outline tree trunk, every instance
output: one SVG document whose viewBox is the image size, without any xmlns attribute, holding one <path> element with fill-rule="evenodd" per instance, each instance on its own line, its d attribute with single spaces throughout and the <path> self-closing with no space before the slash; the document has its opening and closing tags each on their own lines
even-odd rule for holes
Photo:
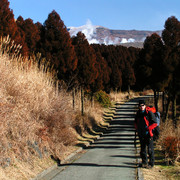
<svg viewBox="0 0 180 180">
<path fill-rule="evenodd" d="M 91 93 L 91 107 L 94 107 L 94 93 Z"/>
<path fill-rule="evenodd" d="M 159 108 L 158 109 L 159 105 L 158 107 L 159 100 L 159 95 L 160 97 L 159 93 L 160 94 L 158 90 L 157 95 L 157 112 Z"/>
<path fill-rule="evenodd" d="M 117 87 L 115 90 L 115 101 L 117 101 Z"/>
<path fill-rule="evenodd" d="M 84 91 L 81 87 L 81 114 L 84 115 Z"/>
<path fill-rule="evenodd" d="M 168 96 L 166 108 L 165 121 L 169 120 L 168 119 L 168 115 L 170 107 L 170 98 Z"/>
<path fill-rule="evenodd" d="M 72 99 L 73 103 L 72 101 L 73 105 L 73 109 L 75 109 L 75 89 L 74 87 L 72 91 L 72 95 L 73 101 Z"/>
<path fill-rule="evenodd" d="M 172 116 L 173 120 L 173 123 L 175 127 L 177 127 L 176 114 L 176 95 L 174 95 L 173 99 L 173 103 L 172 107 L 173 111 L 173 118 Z"/>
<path fill-rule="evenodd" d="M 162 99 L 162 116 L 164 116 L 165 110 L 165 92 L 163 90 Z"/>
<path fill-rule="evenodd" d="M 158 110 L 158 100 L 156 90 L 154 90 L 154 105 L 156 109 L 157 112 Z"/>
<path fill-rule="evenodd" d="M 176 85 L 177 81 L 176 83 L 176 77 L 173 73 L 173 82 L 172 80 L 173 85 L 172 96 L 173 94 L 172 105 L 172 117 L 174 126 L 177 127 L 176 116 L 176 92 L 177 86 L 176 88 L 177 83 Z"/>
<path fill-rule="evenodd" d="M 128 85 L 128 99 L 130 99 L 130 85 Z"/>
</svg>

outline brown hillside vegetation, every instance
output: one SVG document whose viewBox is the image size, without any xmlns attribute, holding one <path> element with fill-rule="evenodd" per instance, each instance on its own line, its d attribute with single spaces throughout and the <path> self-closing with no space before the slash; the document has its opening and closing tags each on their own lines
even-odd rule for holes
<svg viewBox="0 0 180 180">
<path fill-rule="evenodd" d="M 39 70 L 37 62 L 36 64 L 36 58 L 26 61 L 15 53 L 13 56 L 8 55 L 11 50 L 17 52 L 18 48 L 15 46 L 10 48 L 10 40 L 6 38 L 0 42 L 0 129 L 1 127 L 0 136 L 0 179 L 28 179 L 33 177 L 43 170 L 54 163 L 49 157 L 51 154 L 54 158 L 63 160 L 68 154 L 76 149 L 74 145 L 76 144 L 81 134 L 87 133 L 87 127 L 99 127 L 102 120 L 102 112 L 100 107 L 99 110 L 94 110 L 86 103 L 86 114 L 82 119 L 78 109 L 79 105 L 77 102 L 74 112 L 72 108 L 71 95 L 62 90 L 58 92 L 52 77 L 52 73 L 47 70 L 43 71 L 47 68 L 43 64 Z M 96 112 L 96 119 L 93 115 L 92 111 Z"/>
</svg>

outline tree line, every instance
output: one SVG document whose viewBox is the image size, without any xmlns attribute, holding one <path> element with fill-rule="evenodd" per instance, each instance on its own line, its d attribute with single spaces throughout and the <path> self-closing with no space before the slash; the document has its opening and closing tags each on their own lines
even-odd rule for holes
<svg viewBox="0 0 180 180">
<path fill-rule="evenodd" d="M 133 69 L 133 65 L 139 52 L 139 49 L 131 47 L 129 48 L 121 46 L 114 46 L 112 45 L 108 46 L 95 44 L 91 45 L 88 42 L 84 34 L 80 32 L 75 36 L 71 37 L 64 23 L 57 12 L 53 10 L 43 24 L 39 23 L 33 23 L 33 20 L 29 18 L 24 20 L 22 16 L 19 16 L 15 21 L 13 12 L 9 7 L 9 2 L 6 0 L 0 0 L 0 36 L 10 36 L 15 43 L 22 45 L 21 51 L 20 53 L 25 57 L 33 56 L 40 52 L 41 56 L 40 61 L 45 60 L 47 64 L 56 70 L 58 80 L 63 81 L 71 88 L 77 84 L 85 89 L 85 90 L 95 92 L 99 90 L 104 90 L 109 93 L 111 89 L 125 89 L 130 85 L 134 85 L 136 80 Z"/>
<path fill-rule="evenodd" d="M 176 109 L 177 99 L 180 93 L 180 35 L 180 23 L 176 17 L 172 16 L 166 20 L 161 36 L 154 34 L 146 38 L 143 49 L 140 51 L 138 60 L 136 62 L 134 67 L 136 70 L 136 82 L 137 86 L 146 87 L 153 89 L 155 96 L 155 100 L 156 108 L 158 109 L 157 103 L 158 99 L 156 93 L 160 91 L 163 92 L 163 99 L 165 98 L 165 94 L 167 100 L 165 104 L 163 100 L 163 111 L 166 119 L 168 119 L 168 113 L 170 106 L 170 102 L 172 102 L 173 116 L 174 125 L 177 126 L 176 113 Z M 164 107 L 165 105 L 166 103 L 166 107 Z"/>
<path fill-rule="evenodd" d="M 71 37 L 64 23 L 61 19 L 59 14 L 54 10 L 50 13 L 44 23 L 34 23 L 32 19 L 29 18 L 24 20 L 22 16 L 19 16 L 15 21 L 13 11 L 9 8 L 9 4 L 8 0 L 0 0 L 0 36 L 10 36 L 14 43 L 22 45 L 21 51 L 20 53 L 25 57 L 35 56 L 40 53 L 39 62 L 43 61 L 57 73 L 57 80 L 66 84 L 68 91 L 78 86 L 84 90 L 91 93 L 92 95 L 99 90 L 103 90 L 108 93 L 112 90 L 117 91 L 126 90 L 130 91 L 130 88 L 134 90 L 142 90 L 145 88 L 153 89 L 155 96 L 155 105 L 158 110 L 158 98 L 157 93 L 161 91 L 163 94 L 164 99 L 163 104 L 164 115 L 168 118 L 168 112 L 171 101 L 173 104 L 173 117 L 175 125 L 176 123 L 176 108 L 177 98 L 179 97 L 180 75 L 180 54 L 180 23 L 177 18 L 173 16 L 168 18 L 165 23 L 161 36 L 155 33 L 145 39 L 143 48 L 141 49 L 133 47 L 126 47 L 118 45 L 89 44 L 84 34 L 80 32 L 75 36 Z M 168 107 L 164 107 L 166 103 Z"/>
</svg>

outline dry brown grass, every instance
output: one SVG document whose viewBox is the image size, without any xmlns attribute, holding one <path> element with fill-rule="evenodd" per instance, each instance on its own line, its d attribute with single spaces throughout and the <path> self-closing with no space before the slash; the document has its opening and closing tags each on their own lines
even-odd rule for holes
<svg viewBox="0 0 180 180">
<path fill-rule="evenodd" d="M 139 96 L 139 93 L 137 92 L 130 91 L 130 97 L 128 93 L 129 92 L 118 92 L 112 91 L 111 93 L 110 91 L 110 96 L 112 100 L 113 101 L 120 102 L 128 100 L 128 98 L 133 98 Z"/>
<path fill-rule="evenodd" d="M 156 179 L 163 180 L 170 180 L 169 177 L 167 177 L 165 173 L 160 167 L 156 166 L 154 167 L 152 168 L 154 169 L 142 169 L 144 177 L 144 180 L 158 180 Z"/>
<path fill-rule="evenodd" d="M 93 127 L 100 127 L 103 123 L 103 117 L 102 119 L 103 110 L 100 106 L 95 104 L 92 108 L 90 103 L 86 97 L 85 100 L 85 116 L 80 116 L 80 93 L 77 91 L 76 100 L 76 106 L 74 111 L 72 108 L 72 100 L 71 93 L 67 93 L 62 90 L 58 91 L 54 84 L 56 84 L 53 78 L 52 72 L 50 71 L 42 64 L 40 69 L 38 68 L 38 64 L 35 57 L 28 60 L 19 56 L 14 52 L 13 56 L 9 56 L 10 49 L 15 48 L 13 47 L 9 48 L 8 43 L 10 43 L 10 39 L 6 38 L 0 42 L 0 166 L 0 179 L 28 179 L 33 177 L 45 169 L 54 164 L 54 162 L 49 158 L 51 154 L 56 159 L 64 160 L 69 154 L 77 149 L 76 144 L 80 135 L 84 135 L 94 131 Z M 76 127 L 81 127 L 82 132 L 78 134 Z"/>
<path fill-rule="evenodd" d="M 28 162 L 32 163 L 33 161 L 32 155 L 43 158 L 47 153 L 58 157 L 63 158 L 68 145 L 71 146 L 77 137 L 72 132 L 71 124 L 75 118 L 72 110 L 69 105 L 70 99 L 63 91 L 58 92 L 54 86 L 54 81 L 51 72 L 48 71 L 44 72 L 45 67 L 38 68 L 38 63 L 34 61 L 34 59 L 27 60 L 20 57 L 10 57 L 6 51 L 4 44 L 9 39 L 4 39 L 0 46 L 0 130 L 0 165 L 6 169 L 1 169 L 1 177 L 6 176 L 7 167 L 11 166 L 16 167 L 19 161 L 23 163 Z M 27 177 L 32 175 L 32 173 L 24 172 Z M 21 169 L 20 165 L 17 169 Z M 5 172 L 4 176 L 2 172 Z M 23 171 L 24 167 L 21 171 Z"/>
<path fill-rule="evenodd" d="M 172 120 L 168 120 L 168 121 L 164 123 L 162 121 L 160 128 L 160 136 L 157 142 L 157 145 L 159 149 L 163 152 L 164 156 L 164 160 L 166 163 L 167 164 L 172 164 L 176 163 L 176 162 L 180 157 L 180 126 L 179 124 L 177 128 L 174 128 L 174 126 Z"/>
<path fill-rule="evenodd" d="M 131 90 L 130 93 L 130 94 L 127 92 L 116 92 L 114 91 L 110 92 L 110 96 L 112 100 L 113 101 L 120 102 L 127 101 L 129 99 L 136 98 L 136 97 L 148 95 L 153 94 L 153 91 L 151 90 L 145 90 L 141 92 L 135 92 Z"/>
</svg>

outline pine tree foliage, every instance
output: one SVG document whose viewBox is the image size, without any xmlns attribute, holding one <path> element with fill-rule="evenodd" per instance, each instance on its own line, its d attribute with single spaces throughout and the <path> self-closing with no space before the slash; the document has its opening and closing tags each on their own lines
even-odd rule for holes
<svg viewBox="0 0 180 180">
<path fill-rule="evenodd" d="M 173 93 L 177 94 L 179 90 L 177 88 L 180 76 L 178 76 L 178 73 L 179 69 L 178 69 L 180 62 L 180 22 L 173 16 L 167 19 L 165 23 L 165 28 L 162 33 L 162 38 L 164 42 L 165 46 L 165 50 L 166 50 L 164 54 L 165 63 L 166 71 L 169 77 L 170 82 L 168 88 L 171 88 L 172 93 Z"/>
<path fill-rule="evenodd" d="M 20 33 L 21 31 L 21 36 L 24 40 L 28 48 L 29 54 L 30 55 L 32 55 L 35 51 L 36 53 L 37 43 L 39 42 L 40 38 L 40 34 L 37 27 L 33 22 L 33 20 L 29 18 L 25 20 L 20 16 L 17 19 L 16 23 L 17 23 Z"/>
<path fill-rule="evenodd" d="M 155 33 L 147 37 L 144 43 L 144 47 L 141 51 L 140 53 L 139 60 L 135 63 L 137 63 L 137 76 L 139 79 L 139 84 L 140 86 L 143 81 L 142 87 L 148 86 L 153 89 L 157 91 L 163 90 L 164 88 L 167 84 L 167 78 L 164 65 L 163 52 L 164 48 L 163 43 L 160 36 L 157 34 Z"/>
<path fill-rule="evenodd" d="M 49 15 L 46 21 L 45 20 L 43 31 L 44 29 L 44 33 L 42 33 L 41 42 L 41 52 L 44 57 L 46 57 L 47 60 L 51 62 L 51 63 L 58 72 L 58 78 L 61 80 L 67 81 L 68 82 L 72 76 L 72 72 L 76 69 L 78 60 L 77 59 L 71 39 L 66 27 L 57 12 L 53 10 Z"/>
<path fill-rule="evenodd" d="M 0 0 L 0 37 L 10 36 L 11 40 L 14 41 L 15 44 L 20 45 L 24 45 L 23 39 L 22 39 L 19 31 L 15 20 L 14 17 L 13 11 L 9 8 L 9 4 L 8 0 Z M 27 55 L 26 49 L 27 50 L 25 46 L 22 46 L 21 52 L 23 55 Z"/>
<path fill-rule="evenodd" d="M 77 75 L 78 81 L 82 87 L 83 87 L 86 89 L 90 89 L 90 85 L 96 80 L 99 74 L 97 68 L 97 64 L 95 51 L 94 50 L 89 44 L 83 33 L 79 32 L 76 36 L 72 38 L 73 46 L 74 44 L 76 54 L 78 59 L 77 70 Z"/>
<path fill-rule="evenodd" d="M 94 92 L 101 90 L 106 90 L 107 85 L 109 84 L 110 78 L 111 69 L 109 68 L 107 63 L 105 59 L 101 56 L 101 53 L 99 49 L 100 45 L 96 44 L 92 44 L 94 45 L 91 45 L 95 51 L 96 55 L 96 60 L 97 62 L 96 67 L 98 71 L 98 76 L 94 83 L 91 86 L 91 91 Z"/>
<path fill-rule="evenodd" d="M 180 94 L 180 89 L 179 91 L 180 83 L 179 85 L 180 79 L 179 73 L 180 61 L 180 22 L 173 16 L 167 19 L 165 23 L 165 28 L 162 33 L 162 38 L 164 42 L 166 51 L 165 52 L 165 65 L 167 73 L 169 77 L 169 83 L 167 87 L 168 95 L 169 99 L 173 102 L 173 119 L 175 127 L 176 127 L 177 123 L 176 116 L 176 100 L 177 98 Z"/>
</svg>

